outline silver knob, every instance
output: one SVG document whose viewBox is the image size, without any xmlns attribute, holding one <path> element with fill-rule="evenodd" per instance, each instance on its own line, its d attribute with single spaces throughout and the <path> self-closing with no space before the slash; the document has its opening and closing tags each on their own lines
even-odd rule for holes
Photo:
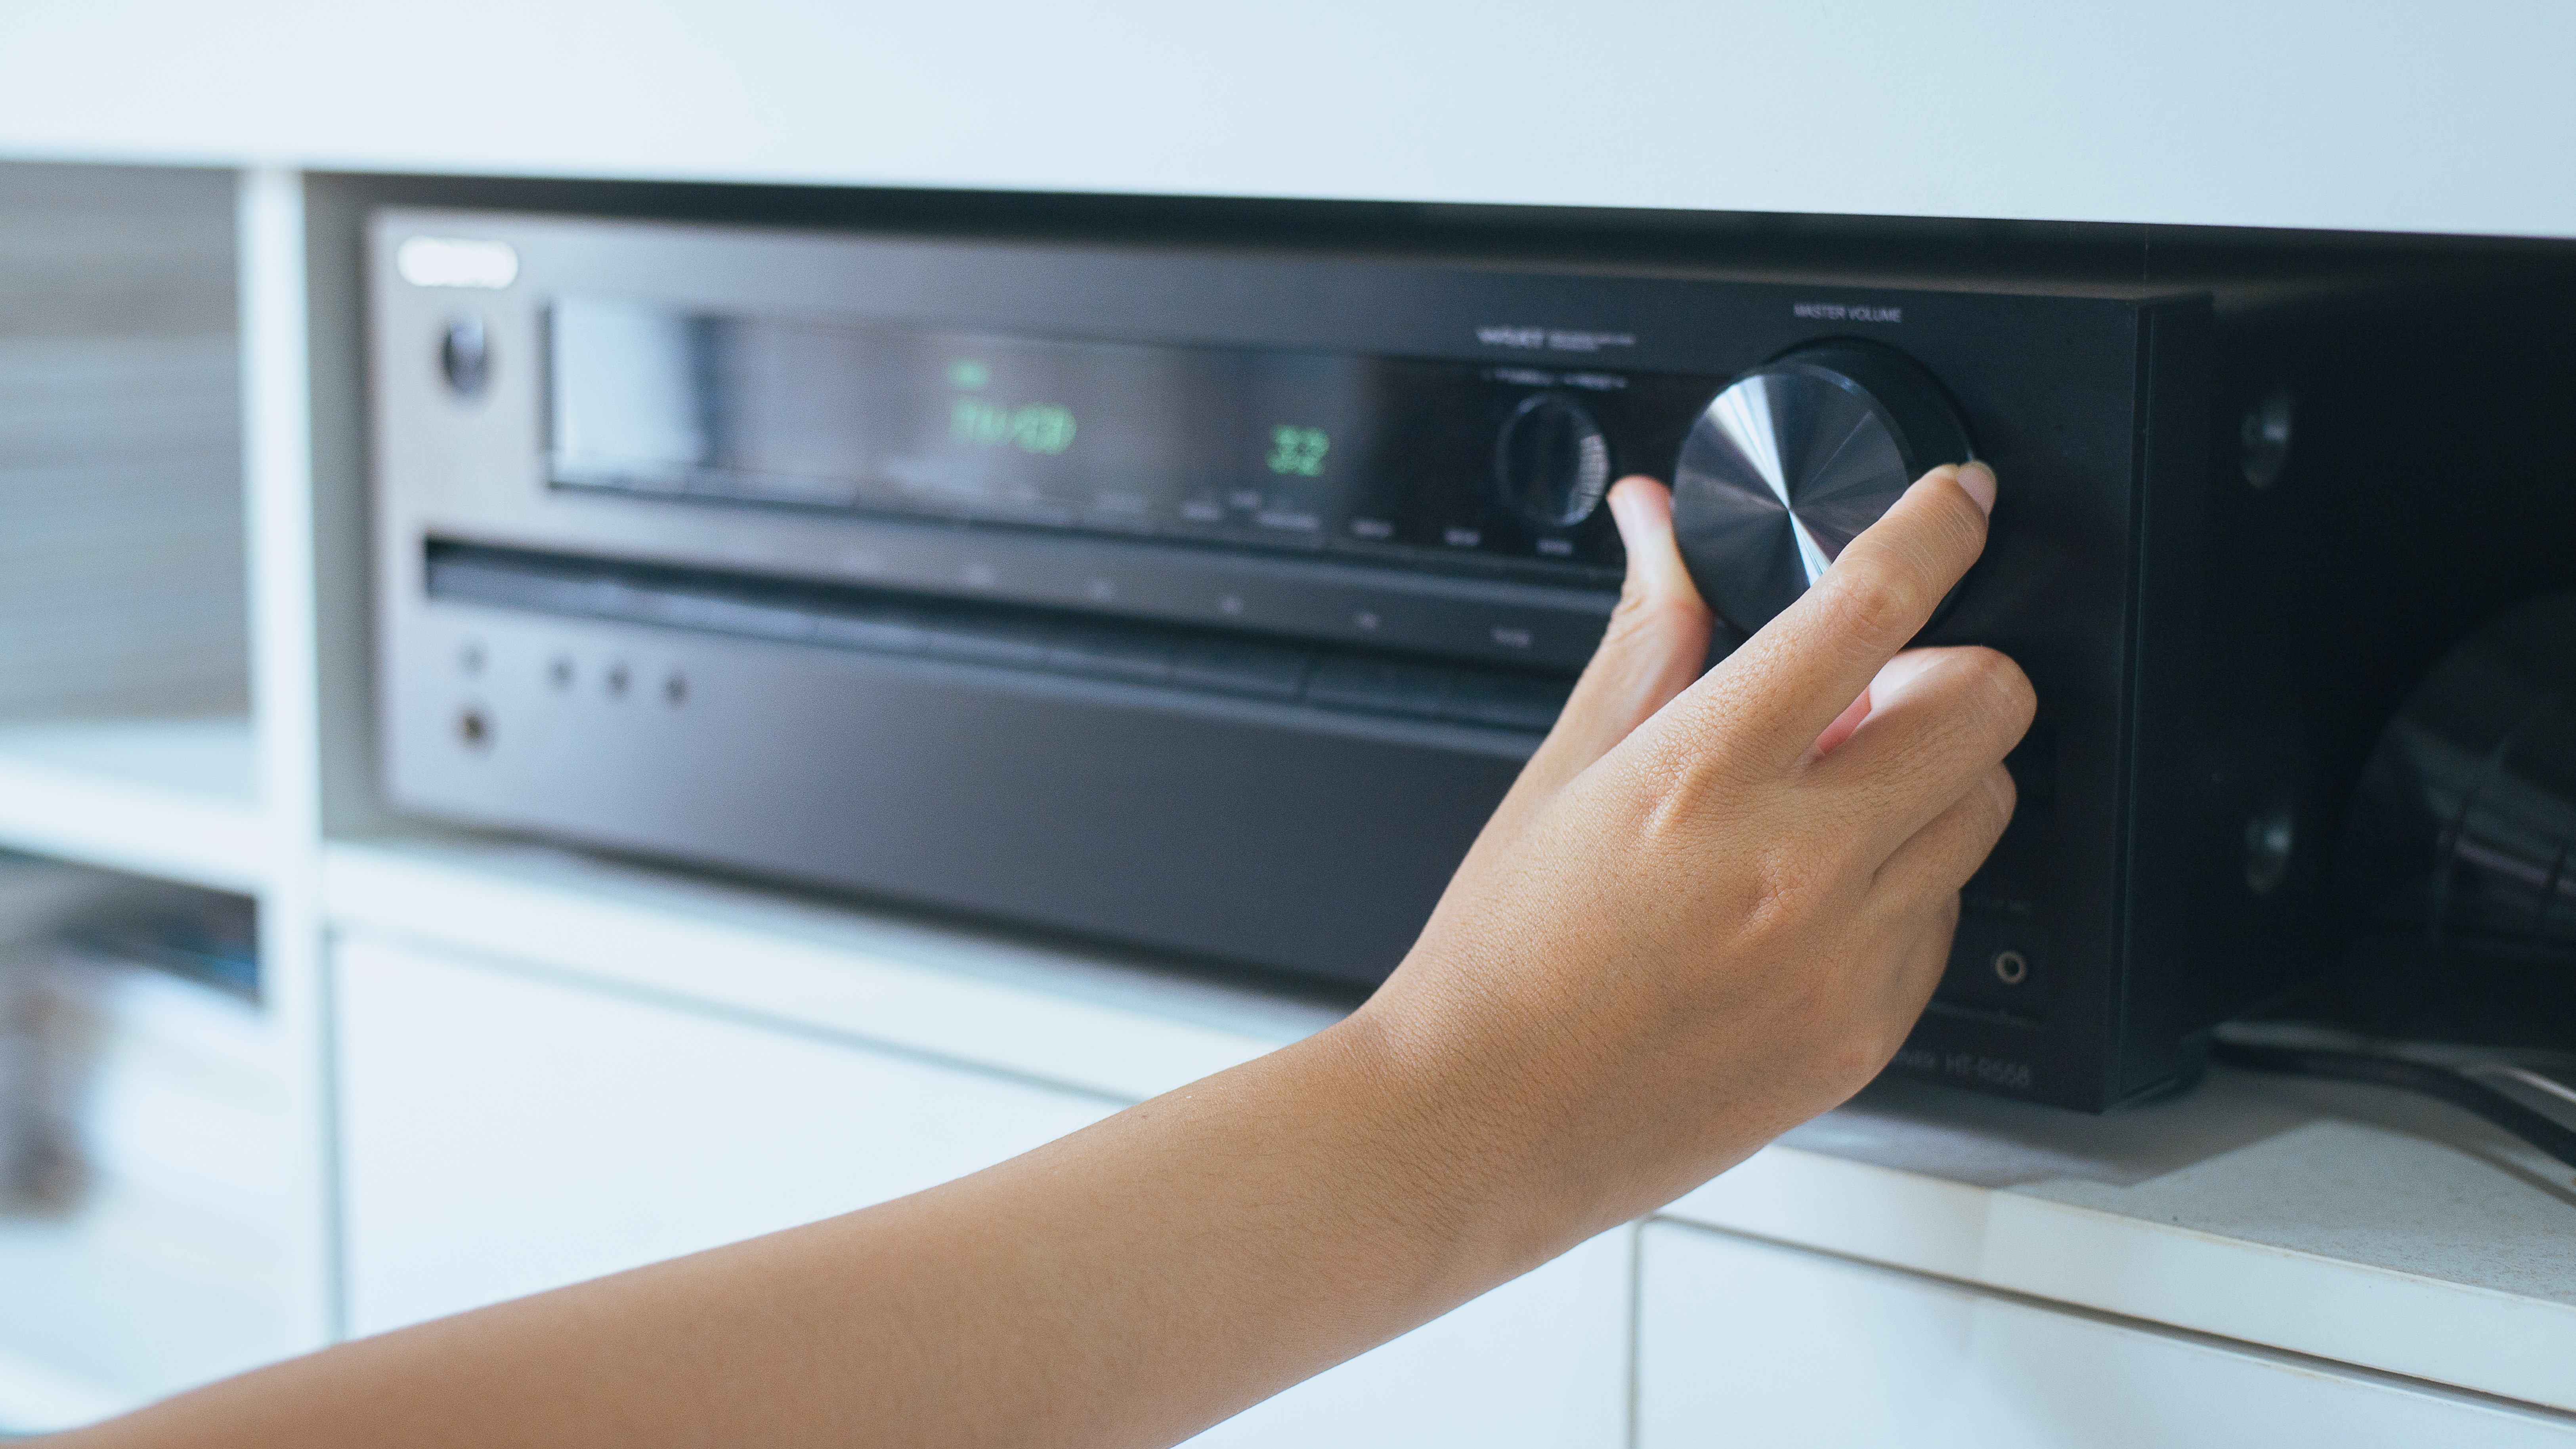
<svg viewBox="0 0 2576 1449">
<path fill-rule="evenodd" d="M 1682 553 L 1705 600 L 1731 623 L 1749 633 L 1759 629 L 1821 577 L 1849 542 L 1878 519 L 1922 472 L 1939 463 L 1972 457 L 1966 430 L 1936 382 L 1902 355 L 1868 343 L 1826 343 L 1794 352 L 1736 378 L 1708 404 L 1684 442 L 1674 473 L 1675 522 Z"/>
</svg>

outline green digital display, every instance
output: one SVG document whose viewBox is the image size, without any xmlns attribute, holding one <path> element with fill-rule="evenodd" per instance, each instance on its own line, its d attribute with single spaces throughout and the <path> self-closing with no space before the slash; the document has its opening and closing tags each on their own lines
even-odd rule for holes
<svg viewBox="0 0 2576 1449">
<path fill-rule="evenodd" d="M 1077 423 L 1070 409 L 1060 404 L 1034 403 L 1014 407 L 978 398 L 957 398 L 951 407 L 951 437 L 956 442 L 982 447 L 1014 447 L 1025 453 L 1051 456 L 1064 453 L 1073 443 Z"/>
<path fill-rule="evenodd" d="M 1615 425 L 1644 403 L 1673 437 L 1654 436 L 1644 454 L 1668 456 L 1713 387 L 1709 378 L 1677 378 L 1650 398 L 1642 382 L 1458 361 L 999 334 L 886 322 L 705 313 L 605 296 L 555 300 L 549 326 L 552 476 L 557 484 L 855 509 L 900 516 L 1317 549 L 1416 549 L 1447 556 L 1469 551 L 1608 568 L 1620 557 L 1607 522 L 1536 534 L 1494 482 L 1495 440 L 1530 395 L 1560 389 Z"/>
<path fill-rule="evenodd" d="M 1271 445 L 1264 462 L 1270 472 L 1280 475 L 1314 478 L 1323 476 L 1325 461 L 1330 445 L 1329 435 L 1324 429 L 1283 424 L 1271 427 Z"/>
</svg>

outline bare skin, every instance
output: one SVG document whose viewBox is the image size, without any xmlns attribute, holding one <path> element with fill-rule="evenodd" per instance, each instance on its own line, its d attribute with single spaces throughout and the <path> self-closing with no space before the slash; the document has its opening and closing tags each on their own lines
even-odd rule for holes
<svg viewBox="0 0 2576 1449">
<path fill-rule="evenodd" d="M 1993 474 L 1976 465 L 1931 472 L 1797 604 L 1701 678 L 1711 621 L 1675 553 L 1662 486 L 1629 478 L 1612 495 L 1632 562 L 1620 609 L 1564 716 L 1476 844 L 1402 968 L 1362 1009 L 1332 1029 L 966 1179 L 847 1216 L 328 1350 L 203 1389 L 65 1439 L 80 1446 L 884 1444 L 1141 1446 L 1170 1444 L 1433 1317 L 1718 1174 L 1787 1128 L 1845 1100 L 1887 1063 L 1930 995 L 1956 919 L 1958 890 L 2001 833 L 2014 799 L 2000 762 L 2032 717 L 2030 686 L 2008 659 L 1982 648 L 1899 651 L 1982 548 Z"/>
</svg>

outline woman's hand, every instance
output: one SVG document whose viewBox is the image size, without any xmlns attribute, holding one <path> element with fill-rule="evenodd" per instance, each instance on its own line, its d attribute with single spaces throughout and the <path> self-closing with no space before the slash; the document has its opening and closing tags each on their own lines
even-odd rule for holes
<svg viewBox="0 0 2576 1449">
<path fill-rule="evenodd" d="M 1981 648 L 1898 652 L 1980 550 L 1993 476 L 1975 467 L 1929 474 L 1799 602 L 1701 679 L 1710 621 L 1677 557 L 1661 486 L 1632 478 L 1613 497 L 1631 559 L 1627 595 L 1567 710 L 1457 875 L 1416 948 L 1376 999 L 1329 1031 L 1150 1101 L 983 1173 L 834 1219 L 346 1345 L 226 1381 L 99 1427 L 78 1441 L 93 1446 L 635 1446 L 725 1443 L 1164 1446 L 1416 1325 L 1716 1173 L 1790 1125 L 1845 1098 L 1885 1063 L 1925 1002 L 1945 956 L 1959 889 L 2010 816 L 2012 787 L 1997 764 L 2031 717 L 2030 689 L 2008 660 Z M 850 1103 L 854 1125 L 894 1104 Z"/>
<path fill-rule="evenodd" d="M 1711 623 L 1673 543 L 1668 494 L 1650 479 L 1628 478 L 1611 495 L 1630 559 L 1626 590 L 1601 648 L 1560 721 L 1462 867 L 1403 968 L 1347 1027 L 1359 1051 L 1384 1055 L 1394 1084 L 1445 1123 L 1452 1150 L 1438 1159 L 1469 1196 L 1521 1205 L 1533 1259 L 1675 1198 L 1796 1123 L 1844 1100 L 1886 1065 L 1929 998 L 1947 955 L 1961 888 L 2010 820 L 2015 790 L 2001 762 L 2033 718 L 2033 691 L 2011 660 L 1987 648 L 1902 649 L 1981 551 L 1996 480 L 1974 463 L 1928 473 L 1797 602 L 1701 678 Z"/>
</svg>

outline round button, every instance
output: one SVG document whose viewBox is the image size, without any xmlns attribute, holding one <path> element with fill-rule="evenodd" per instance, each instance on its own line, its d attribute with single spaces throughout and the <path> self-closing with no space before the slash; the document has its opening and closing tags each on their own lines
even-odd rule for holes
<svg viewBox="0 0 2576 1449">
<path fill-rule="evenodd" d="M 1756 631 L 1816 582 L 1848 543 L 1882 515 L 1924 470 L 1974 457 L 1965 427 L 1937 382 L 1903 355 L 1874 343 L 1836 342 L 1801 348 L 1738 377 L 1709 403 L 1685 440 L 1674 471 L 1674 518 L 1681 552 L 1705 600 L 1740 630 Z"/>
<path fill-rule="evenodd" d="M 1611 481 L 1612 465 L 1607 436 L 1588 410 L 1572 399 L 1555 394 L 1538 394 L 1522 401 L 1503 426 L 1496 449 L 1497 478 L 1505 501 L 1533 525 L 1549 529 L 1569 528 L 1583 522 L 1597 508 Z"/>
<path fill-rule="evenodd" d="M 2030 972 L 2029 960 L 2021 951 L 2006 948 L 1995 953 L 1990 962 L 1991 968 L 1998 981 L 2007 986 L 2019 986 L 2028 979 Z"/>
<path fill-rule="evenodd" d="M 484 322 L 479 316 L 467 315 L 452 320 L 442 334 L 439 349 L 441 372 L 452 392 L 462 398 L 479 395 L 487 381 L 490 361 L 488 338 Z"/>
</svg>

